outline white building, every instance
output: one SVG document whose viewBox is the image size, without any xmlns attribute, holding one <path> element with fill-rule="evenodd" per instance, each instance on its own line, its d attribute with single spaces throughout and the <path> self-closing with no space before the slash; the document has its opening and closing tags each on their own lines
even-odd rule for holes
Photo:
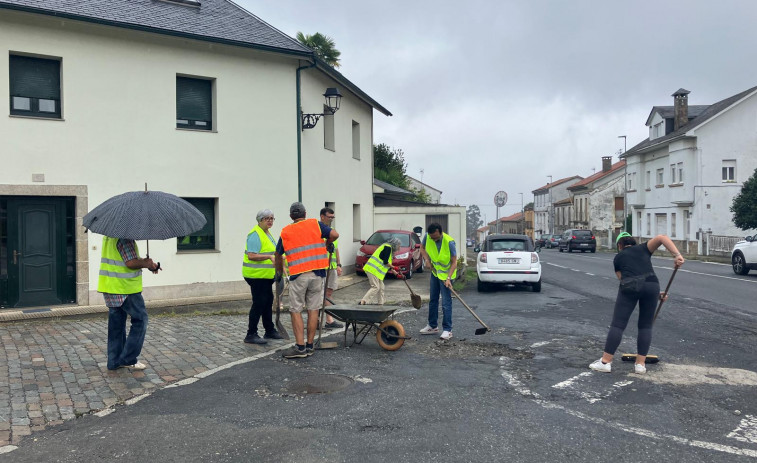
<svg viewBox="0 0 757 463">
<path fill-rule="evenodd" d="M 695 254 L 729 253 L 735 241 L 746 234 L 733 225 L 730 209 L 733 199 L 740 191 L 744 181 L 752 175 L 757 167 L 757 105 L 757 86 L 713 104 L 705 106 L 688 106 L 688 90 L 681 89 L 673 94 L 674 106 L 654 106 L 645 124 L 650 128 L 650 136 L 621 156 L 627 160 L 627 197 L 633 219 L 633 235 L 647 239 L 661 233 L 669 235 L 684 252 Z"/>
<path fill-rule="evenodd" d="M 542 234 L 555 234 L 555 212 L 554 203 L 570 197 L 570 195 L 567 188 L 583 178 L 579 176 L 571 176 L 551 182 L 531 192 L 534 194 L 534 225 L 533 225 L 535 237 L 539 237 Z"/>
<path fill-rule="evenodd" d="M 341 74 L 313 56 L 312 51 L 228 0 L 0 0 L 0 90 L 0 106 L 10 113 L 0 121 L 0 307 L 46 306 L 66 303 L 86 305 L 103 303 L 96 289 L 102 237 L 83 231 L 81 216 L 113 195 L 145 188 L 174 193 L 191 201 L 205 213 L 209 225 L 186 240 L 150 241 L 150 254 L 165 269 L 158 276 L 144 275 L 144 295 L 147 300 L 250 294 L 240 272 L 246 234 L 254 226 L 256 211 L 268 207 L 276 213 L 275 236 L 289 221 L 288 206 L 301 197 L 313 218 L 325 204 L 335 208 L 342 255 L 353 260 L 360 240 L 373 230 L 373 108 L 389 116 L 389 112 Z M 324 114 L 324 90 L 335 87 L 342 93 L 341 107 L 335 114 L 323 116 L 313 130 L 300 130 L 300 113 Z"/>
<path fill-rule="evenodd" d="M 408 183 L 409 188 L 420 191 L 424 191 L 428 195 L 430 199 L 429 203 L 439 204 L 441 200 L 442 191 L 428 185 L 410 176 L 406 176 Z"/>
</svg>

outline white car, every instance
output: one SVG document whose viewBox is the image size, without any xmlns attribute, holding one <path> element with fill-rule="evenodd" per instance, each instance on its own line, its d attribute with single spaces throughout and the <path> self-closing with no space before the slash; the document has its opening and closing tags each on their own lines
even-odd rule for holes
<svg viewBox="0 0 757 463">
<path fill-rule="evenodd" d="M 735 274 L 744 275 L 748 274 L 750 270 L 757 270 L 757 233 L 756 235 L 745 237 L 745 240 L 737 242 L 732 252 L 732 267 Z"/>
<path fill-rule="evenodd" d="M 541 266 L 538 254 L 535 251 L 533 242 L 528 236 L 516 234 L 488 235 L 483 243 L 473 251 L 478 252 L 476 262 L 478 281 L 477 288 L 479 292 L 484 292 L 490 287 L 496 284 L 525 285 L 530 286 L 534 292 L 541 292 Z"/>
</svg>

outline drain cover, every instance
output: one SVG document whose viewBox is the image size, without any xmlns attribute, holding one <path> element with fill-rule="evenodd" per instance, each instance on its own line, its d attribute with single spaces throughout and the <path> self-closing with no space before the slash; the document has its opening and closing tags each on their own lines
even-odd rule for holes
<svg viewBox="0 0 757 463">
<path fill-rule="evenodd" d="M 343 375 L 329 374 L 321 374 L 308 376 L 291 382 L 286 389 L 288 392 L 296 394 L 307 394 L 330 393 L 339 391 L 348 387 L 354 382 L 352 378 Z"/>
</svg>

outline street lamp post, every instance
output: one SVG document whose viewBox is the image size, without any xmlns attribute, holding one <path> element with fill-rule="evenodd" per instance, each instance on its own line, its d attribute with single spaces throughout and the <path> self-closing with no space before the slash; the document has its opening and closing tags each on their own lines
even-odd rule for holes
<svg viewBox="0 0 757 463">
<path fill-rule="evenodd" d="M 524 199 L 523 193 L 518 193 L 521 197 L 521 218 L 522 228 L 521 233 L 525 235 L 525 219 L 523 201 L 523 197 Z"/>
<path fill-rule="evenodd" d="M 551 184 L 553 180 L 553 175 L 547 175 L 549 178 L 548 190 L 549 192 L 549 200 L 547 214 L 548 214 L 547 219 L 547 223 L 548 233 L 553 233 L 553 228 L 552 207 L 552 195 L 551 188 L 552 188 Z"/>
<path fill-rule="evenodd" d="M 626 231 L 627 213 L 627 190 L 628 186 L 627 167 L 628 162 L 626 158 L 626 163 L 624 167 L 624 204 L 622 222 L 622 228 L 621 226 L 622 231 Z M 625 155 L 627 148 L 627 135 L 622 135 L 617 138 L 623 138 L 624 142 L 624 149 L 623 154 Z"/>
</svg>

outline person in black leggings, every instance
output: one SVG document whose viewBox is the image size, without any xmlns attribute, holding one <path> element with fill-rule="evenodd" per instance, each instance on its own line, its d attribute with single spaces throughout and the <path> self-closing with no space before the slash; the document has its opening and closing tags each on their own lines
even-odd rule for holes
<svg viewBox="0 0 757 463">
<path fill-rule="evenodd" d="M 638 302 L 639 308 L 637 355 L 633 371 L 639 374 L 646 373 L 645 360 L 651 344 L 653 319 L 658 300 L 664 296 L 660 293 L 660 285 L 651 262 L 652 255 L 662 244 L 675 258 L 676 269 L 684 263 L 684 259 L 670 238 L 664 235 L 659 235 L 644 243 L 638 245 L 630 233 L 622 232 L 615 241 L 619 251 L 614 260 L 615 273 L 621 283 L 615 305 L 612 323 L 606 341 L 602 358 L 589 365 L 591 369 L 602 372 L 611 372 L 611 363 L 629 319 Z M 626 282 L 631 287 L 624 288 Z"/>
</svg>

